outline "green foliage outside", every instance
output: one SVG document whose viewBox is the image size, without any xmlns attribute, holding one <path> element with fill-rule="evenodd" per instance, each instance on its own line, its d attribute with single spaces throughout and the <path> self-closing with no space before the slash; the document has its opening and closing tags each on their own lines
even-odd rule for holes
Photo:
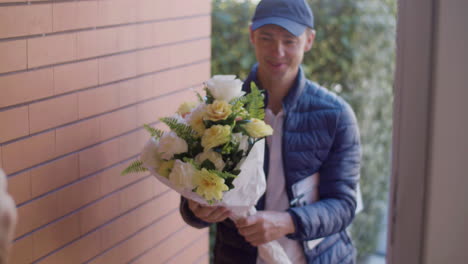
<svg viewBox="0 0 468 264">
<path fill-rule="evenodd" d="M 308 78 L 328 88 L 343 97 L 352 105 L 359 122 L 363 152 L 363 160 L 361 174 L 361 187 L 364 203 L 364 210 L 357 216 L 350 229 L 361 260 L 376 250 L 378 233 L 381 228 L 380 224 L 387 205 L 390 168 L 392 124 L 392 106 L 393 98 L 392 91 L 394 71 L 396 26 L 396 0 L 357 0 L 353 1 L 333 0 L 309 0 L 315 16 L 316 39 L 312 50 L 305 55 L 303 67 Z M 248 27 L 256 4 L 249 1 L 212 0 L 212 74 L 236 74 L 242 79 L 246 77 L 251 67 L 256 61 L 249 39 Z"/>
</svg>

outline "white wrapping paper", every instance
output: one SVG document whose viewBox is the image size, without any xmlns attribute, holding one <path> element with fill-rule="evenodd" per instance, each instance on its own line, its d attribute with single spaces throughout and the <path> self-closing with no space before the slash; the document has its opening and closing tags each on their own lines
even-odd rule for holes
<svg viewBox="0 0 468 264">
<path fill-rule="evenodd" d="M 265 175 L 263 169 L 265 139 L 256 143 L 249 154 L 241 164 L 241 172 L 233 181 L 234 188 L 224 193 L 223 200 L 211 205 L 214 206 L 221 206 L 228 207 L 233 213 L 232 220 L 236 220 L 242 217 L 252 215 L 256 213 L 255 205 L 265 191 L 266 187 Z M 283 249 L 277 241 L 272 241 L 258 247 L 259 256 L 267 263 L 276 264 L 289 264 L 291 263 Z M 186 198 L 197 202 L 203 205 L 209 205 L 206 200 L 196 193 L 186 189 L 178 187 L 173 184 L 166 178 L 160 175 L 152 168 L 148 168 L 155 177 L 164 184 L 177 192 Z"/>
</svg>

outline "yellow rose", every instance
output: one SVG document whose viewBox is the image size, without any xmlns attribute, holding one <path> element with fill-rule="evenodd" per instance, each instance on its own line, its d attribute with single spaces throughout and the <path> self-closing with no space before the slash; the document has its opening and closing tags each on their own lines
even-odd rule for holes
<svg viewBox="0 0 468 264">
<path fill-rule="evenodd" d="M 177 111 L 178 114 L 183 117 L 191 112 L 198 104 L 197 102 L 184 102 L 184 103 L 180 105 Z"/>
<path fill-rule="evenodd" d="M 254 138 L 261 138 L 267 136 L 272 135 L 273 131 L 273 129 L 267 124 L 262 120 L 254 118 L 250 122 L 244 125 L 243 126 L 249 135 L 250 136 Z"/>
<path fill-rule="evenodd" d="M 228 186 L 224 183 L 224 179 L 215 174 L 210 172 L 204 168 L 200 171 L 196 171 L 194 175 L 193 182 L 196 188 L 196 193 L 203 197 L 208 201 L 214 200 L 221 200 L 223 195 L 223 191 L 229 190 Z"/>
<path fill-rule="evenodd" d="M 206 128 L 203 121 L 203 118 L 205 114 L 205 109 L 204 105 L 201 105 L 196 109 L 187 117 L 188 123 L 194 131 L 196 131 L 198 136 L 201 137 L 203 134 Z"/>
<path fill-rule="evenodd" d="M 174 165 L 174 160 L 171 160 L 167 161 L 162 161 L 159 168 L 158 169 L 158 174 L 166 178 L 168 178 L 169 174 L 170 174 L 172 169 Z"/>
<path fill-rule="evenodd" d="M 201 143 L 205 150 L 210 149 L 215 147 L 226 143 L 230 141 L 231 137 L 231 127 L 227 125 L 215 125 L 207 129 L 206 129 L 202 137 Z"/>
<path fill-rule="evenodd" d="M 232 112 L 232 106 L 225 101 L 221 100 L 215 100 L 214 102 L 206 107 L 205 120 L 217 121 L 221 120 L 225 120 Z"/>
</svg>

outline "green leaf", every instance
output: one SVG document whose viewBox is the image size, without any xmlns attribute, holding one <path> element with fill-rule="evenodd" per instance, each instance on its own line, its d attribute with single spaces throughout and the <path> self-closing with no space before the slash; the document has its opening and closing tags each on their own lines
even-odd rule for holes
<svg viewBox="0 0 468 264">
<path fill-rule="evenodd" d="M 213 95 L 212 95 L 210 91 L 206 86 L 204 89 L 206 93 L 206 104 L 212 104 L 214 101 L 215 100 Z"/>
<path fill-rule="evenodd" d="M 204 168 L 208 170 L 216 170 L 216 167 L 214 163 L 208 159 L 205 159 L 201 164 L 201 168 Z"/>
<path fill-rule="evenodd" d="M 234 187 L 232 183 L 233 181 L 237 176 L 233 174 L 226 172 L 222 172 L 215 170 L 210 170 L 211 173 L 213 173 L 222 178 L 225 180 L 225 184 L 230 188 L 228 189 L 233 189 Z"/>
<path fill-rule="evenodd" d="M 245 105 L 245 104 L 248 100 L 246 96 L 245 95 L 243 96 L 232 99 L 229 103 L 235 107 L 240 105 L 241 106 Z"/>
<path fill-rule="evenodd" d="M 251 82 L 251 91 L 250 93 L 246 95 L 247 99 L 246 108 L 251 118 L 255 118 L 263 120 L 264 118 L 264 99 L 262 91 L 259 90 L 256 86 L 254 82 Z"/>
<path fill-rule="evenodd" d="M 221 151 L 221 154 L 230 154 L 232 151 L 233 147 L 231 143 L 232 142 L 227 142 L 229 143 L 224 144 Z"/>
<path fill-rule="evenodd" d="M 196 133 L 190 126 L 185 124 L 179 123 L 177 119 L 176 118 L 168 117 L 164 117 L 160 119 L 163 123 L 164 123 L 174 132 L 181 138 L 185 140 L 187 143 L 191 144 L 194 140 Z"/>
<path fill-rule="evenodd" d="M 234 163 L 238 164 L 241 160 L 243 158 L 244 150 L 241 149 L 241 150 L 233 152 L 231 155 L 231 159 Z"/>
<path fill-rule="evenodd" d="M 137 161 L 132 162 L 128 167 L 121 172 L 121 175 L 125 175 L 130 173 L 134 173 L 145 172 L 149 170 L 144 167 L 143 166 L 143 162 L 139 160 L 135 160 Z"/>
<path fill-rule="evenodd" d="M 162 136 L 164 132 L 162 130 L 158 129 L 156 129 L 146 124 L 144 124 L 145 131 L 146 129 L 151 135 L 151 137 L 156 137 L 154 138 L 158 139 Z"/>
<path fill-rule="evenodd" d="M 197 97 L 200 103 L 204 102 L 204 98 L 201 96 L 199 92 L 196 92 Z"/>
</svg>

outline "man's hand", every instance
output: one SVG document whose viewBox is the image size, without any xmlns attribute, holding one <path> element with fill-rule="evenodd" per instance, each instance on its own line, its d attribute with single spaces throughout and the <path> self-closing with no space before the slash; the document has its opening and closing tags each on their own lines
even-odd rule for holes
<svg viewBox="0 0 468 264">
<path fill-rule="evenodd" d="M 223 221 L 230 216 L 231 212 L 226 208 L 225 207 L 211 206 L 205 206 L 198 203 L 189 199 L 188 200 L 188 205 L 190 209 L 194 214 L 197 217 L 206 222 L 210 223 L 214 223 Z"/>
<path fill-rule="evenodd" d="M 239 232 L 248 242 L 254 246 L 258 246 L 277 239 L 291 233 L 295 233 L 295 227 L 292 218 L 289 213 L 285 212 L 267 211 L 259 211 L 254 215 L 239 219 L 236 223 Z"/>
</svg>

